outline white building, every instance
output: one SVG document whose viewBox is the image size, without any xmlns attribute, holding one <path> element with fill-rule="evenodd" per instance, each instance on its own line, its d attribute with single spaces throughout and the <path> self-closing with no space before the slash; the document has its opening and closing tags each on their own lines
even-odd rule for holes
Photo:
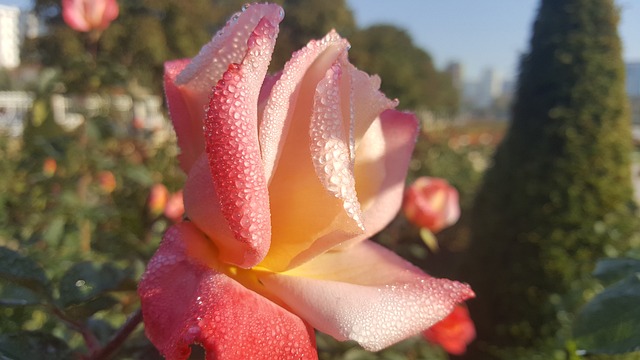
<svg viewBox="0 0 640 360">
<path fill-rule="evenodd" d="M 6 68 L 11 69 L 20 66 L 20 51 L 22 43 L 25 38 L 34 38 L 40 35 L 44 30 L 35 14 L 29 11 L 26 11 L 14 6 L 10 6 L 0 5 L 0 68 Z"/>
<path fill-rule="evenodd" d="M 464 82 L 462 92 L 465 103 L 479 109 L 488 109 L 492 107 L 495 100 L 501 98 L 505 91 L 505 83 L 501 74 L 493 69 L 487 68 L 482 74 L 478 82 Z"/>
<path fill-rule="evenodd" d="M 21 41 L 20 26 L 20 16 L 21 12 L 19 8 L 15 7 L 0 5 L 0 68 L 14 68 L 20 65 L 20 45 Z"/>
<path fill-rule="evenodd" d="M 484 71 L 478 84 L 476 101 L 479 106 L 485 108 L 492 106 L 494 100 L 502 95 L 502 87 L 503 83 L 501 77 L 499 73 L 493 69 L 489 68 Z"/>
</svg>

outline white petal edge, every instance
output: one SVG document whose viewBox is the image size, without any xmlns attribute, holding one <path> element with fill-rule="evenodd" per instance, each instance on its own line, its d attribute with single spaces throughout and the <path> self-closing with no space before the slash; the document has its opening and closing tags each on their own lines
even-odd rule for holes
<svg viewBox="0 0 640 360">
<path fill-rule="evenodd" d="M 468 285 L 445 279 L 432 278 L 419 269 L 383 247 L 370 241 L 365 241 L 342 251 L 328 252 L 297 268 L 284 273 L 265 273 L 259 276 L 260 281 L 271 291 L 278 294 L 288 307 L 315 328 L 332 336 L 338 340 L 353 340 L 369 351 L 377 351 L 425 330 L 447 316 L 457 304 L 475 295 Z"/>
</svg>

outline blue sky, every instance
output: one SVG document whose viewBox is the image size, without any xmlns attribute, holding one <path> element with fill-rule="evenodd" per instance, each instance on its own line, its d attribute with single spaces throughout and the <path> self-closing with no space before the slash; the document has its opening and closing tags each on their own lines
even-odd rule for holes
<svg viewBox="0 0 640 360">
<path fill-rule="evenodd" d="M 516 75 L 519 55 L 527 50 L 531 28 L 539 1 L 533 0 L 346 0 L 354 12 L 359 27 L 365 27 L 375 23 L 391 23 L 408 31 L 416 44 L 429 52 L 434 59 L 438 67 L 443 68 L 449 61 L 456 60 L 464 65 L 465 78 L 475 79 L 485 68 L 492 67 L 507 77 Z M 616 0 L 617 5 L 621 8 L 621 23 L 619 28 L 624 47 L 624 58 L 628 61 L 640 61 L 640 0 Z"/>
<path fill-rule="evenodd" d="M 519 55 L 527 49 L 532 24 L 539 0 L 347 0 L 348 5 L 353 9 L 358 25 L 364 27 L 377 23 L 390 23 L 403 28 L 409 32 L 416 44 L 429 52 L 433 57 L 438 67 L 442 68 L 450 61 L 454 60 L 463 63 L 466 78 L 475 79 L 485 68 L 492 67 L 507 77 L 511 77 L 516 73 Z M 624 46 L 624 58 L 628 61 L 640 61 L 640 0 L 616 0 L 617 5 L 622 9 L 620 31 Z M 26 6 L 30 5 L 30 0 L 0 0 L 0 4 Z"/>
</svg>

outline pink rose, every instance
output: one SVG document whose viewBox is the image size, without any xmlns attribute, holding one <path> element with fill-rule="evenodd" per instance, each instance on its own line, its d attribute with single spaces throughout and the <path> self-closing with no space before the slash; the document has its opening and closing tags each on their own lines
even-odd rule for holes
<svg viewBox="0 0 640 360">
<path fill-rule="evenodd" d="M 164 209 L 164 215 L 170 220 L 174 222 L 179 222 L 182 218 L 185 212 L 183 198 L 183 191 L 181 190 L 175 193 L 174 193 L 169 196 Z"/>
<path fill-rule="evenodd" d="M 147 203 L 148 209 L 151 215 L 155 217 L 162 213 L 167 205 L 169 194 L 168 190 L 165 185 L 159 183 L 152 186 L 148 199 Z"/>
<path fill-rule="evenodd" d="M 76 31 L 87 32 L 94 30 L 105 30 L 110 24 L 114 20 L 118 17 L 119 11 L 119 7 L 116 0 L 62 0 L 62 12 L 63 18 L 67 25 Z"/>
<path fill-rule="evenodd" d="M 420 177 L 409 187 L 404 196 L 403 210 L 405 215 L 410 222 L 418 227 L 427 229 L 434 233 L 456 223 L 460 216 L 459 197 L 457 190 L 453 187 L 444 179 L 428 177 Z"/>
<path fill-rule="evenodd" d="M 354 339 L 366 349 L 375 351 L 418 333 L 444 318 L 459 302 L 474 295 L 468 285 L 430 277 L 390 251 L 366 239 L 392 221 L 401 204 L 404 180 L 417 132 L 416 116 L 392 110 L 397 104 L 378 91 L 380 80 L 356 69 L 347 59 L 348 42 L 334 32 L 294 53 L 282 71 L 274 75 L 266 75 L 283 11 L 275 4 L 253 4 L 235 16 L 194 59 L 169 62 L 165 67 L 165 88 L 170 112 L 181 150 L 180 165 L 188 175 L 184 190 L 184 204 L 188 220 L 170 227 L 138 286 L 147 336 L 167 359 L 187 359 L 191 343 L 198 343 L 206 350 L 208 359 L 316 359 L 314 328 L 341 340 Z"/>
<path fill-rule="evenodd" d="M 476 335 L 474 323 L 469 315 L 468 309 L 463 305 L 459 305 L 454 308 L 453 312 L 430 328 L 423 332 L 423 336 L 430 342 L 441 346 L 447 352 L 454 355 L 463 355 L 466 351 L 467 345 L 473 341 Z"/>
</svg>

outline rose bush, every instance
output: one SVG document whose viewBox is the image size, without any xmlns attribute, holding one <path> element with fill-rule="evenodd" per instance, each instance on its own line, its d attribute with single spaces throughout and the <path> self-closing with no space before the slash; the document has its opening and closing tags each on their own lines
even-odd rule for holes
<svg viewBox="0 0 640 360">
<path fill-rule="evenodd" d="M 457 190 L 453 187 L 444 179 L 423 176 L 415 180 L 407 190 L 404 197 L 403 208 L 404 214 L 411 223 L 418 227 L 427 229 L 434 233 L 456 223 L 460 216 L 459 197 Z"/>
<path fill-rule="evenodd" d="M 62 0 L 62 15 L 65 22 L 74 30 L 82 32 L 87 32 L 96 30 L 101 31 L 109 27 L 110 23 L 118 17 L 119 13 L 119 7 L 116 0 Z"/>
<path fill-rule="evenodd" d="M 147 336 L 167 359 L 187 359 L 192 342 L 203 345 L 209 359 L 261 359 L 316 358 L 314 328 L 341 340 L 353 339 L 366 349 L 376 351 L 422 331 L 445 317 L 458 303 L 474 295 L 467 285 L 444 279 L 434 279 L 383 247 L 367 239 L 392 221 L 401 204 L 406 172 L 417 133 L 417 120 L 414 115 L 393 110 L 397 104 L 378 91 L 380 80 L 356 69 L 347 59 L 348 42 L 334 32 L 294 53 L 282 71 L 274 75 L 266 75 L 283 11 L 274 4 L 253 4 L 234 16 L 194 59 L 168 62 L 165 67 L 165 88 L 169 109 L 181 150 L 180 165 L 188 175 L 183 194 L 187 219 L 170 228 L 147 268 L 139 287 Z"/>
</svg>

